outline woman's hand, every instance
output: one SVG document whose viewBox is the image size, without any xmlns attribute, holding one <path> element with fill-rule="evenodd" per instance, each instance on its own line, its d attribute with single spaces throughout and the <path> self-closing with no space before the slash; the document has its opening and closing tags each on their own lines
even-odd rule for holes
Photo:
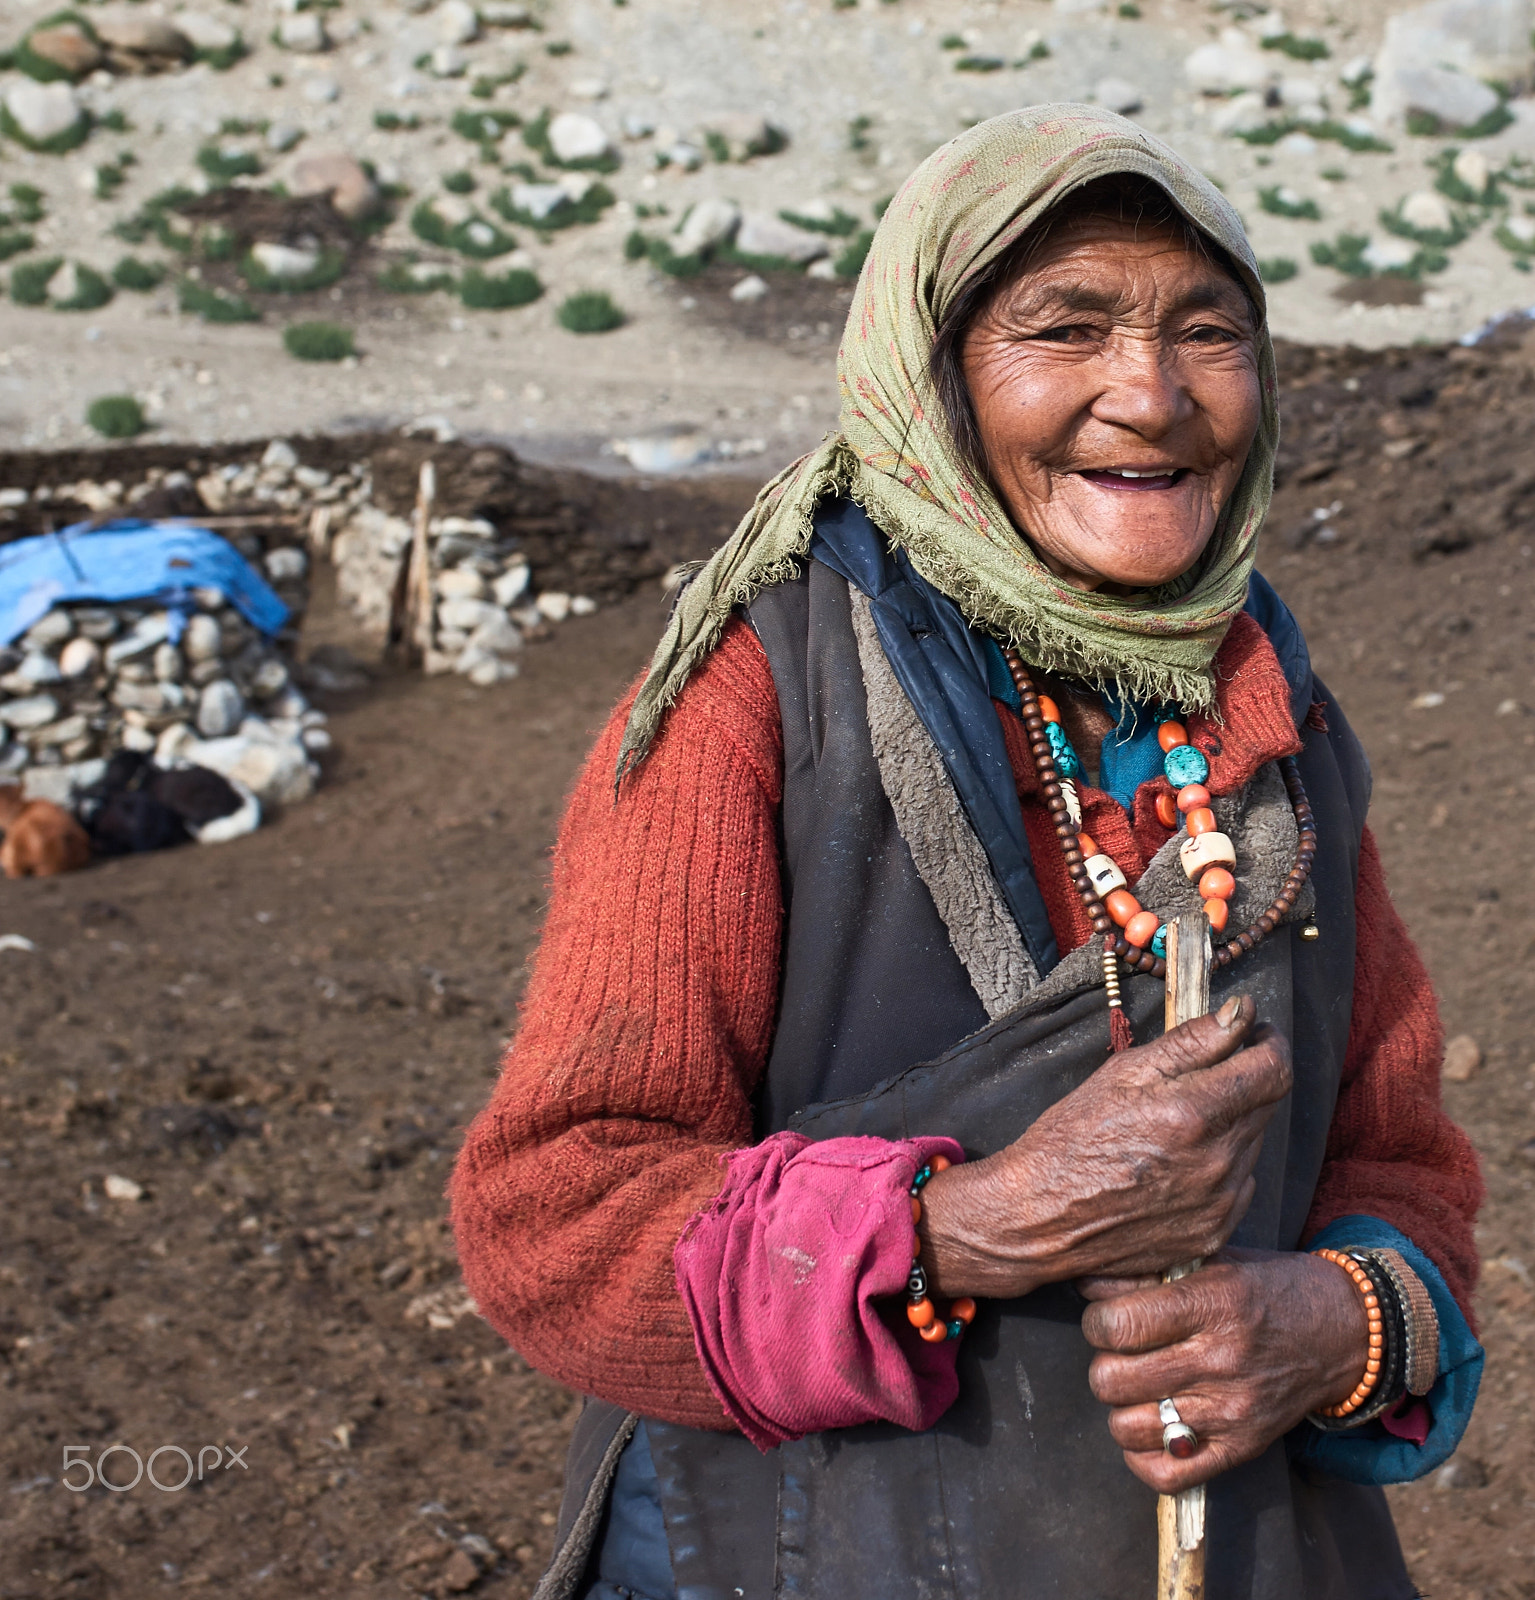
<svg viewBox="0 0 1535 1600">
<path fill-rule="evenodd" d="M 1101 1352 L 1091 1361 L 1090 1378 L 1095 1397 L 1110 1406 L 1109 1428 L 1133 1473 L 1159 1492 L 1172 1494 L 1258 1455 L 1311 1411 L 1346 1398 L 1364 1371 L 1369 1327 L 1361 1297 L 1347 1274 L 1330 1261 L 1305 1253 L 1231 1250 L 1194 1275 L 1174 1282 L 1091 1280 L 1078 1285 L 1091 1301 L 1082 1322 L 1087 1341 Z M 1200 1440 L 1194 1456 L 1180 1462 L 1164 1452 L 1157 1401 L 1169 1397 Z"/>
<path fill-rule="evenodd" d="M 1198 1018 L 1154 1042 L 1110 1058 L 1084 1084 L 1048 1109 L 1016 1143 L 990 1157 L 951 1168 L 933 1178 L 923 1190 L 922 1257 L 937 1295 L 1012 1298 L 1046 1283 L 1093 1276 L 1132 1278 L 1196 1256 L 1212 1254 L 1223 1246 L 1249 1205 L 1263 1130 L 1292 1081 L 1286 1044 L 1272 1029 L 1254 1029 L 1255 1007 L 1246 997 L 1228 1001 L 1219 1014 Z"/>
</svg>

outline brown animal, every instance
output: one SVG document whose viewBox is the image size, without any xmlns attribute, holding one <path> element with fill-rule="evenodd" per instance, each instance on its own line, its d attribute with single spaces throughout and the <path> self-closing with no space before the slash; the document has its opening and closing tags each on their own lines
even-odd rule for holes
<svg viewBox="0 0 1535 1600">
<path fill-rule="evenodd" d="M 0 786 L 0 830 L 5 834 L 0 849 L 0 867 L 7 877 L 50 876 L 87 866 L 91 853 L 89 837 L 79 823 L 63 808 L 47 800 L 26 801 L 18 785 Z"/>
</svg>

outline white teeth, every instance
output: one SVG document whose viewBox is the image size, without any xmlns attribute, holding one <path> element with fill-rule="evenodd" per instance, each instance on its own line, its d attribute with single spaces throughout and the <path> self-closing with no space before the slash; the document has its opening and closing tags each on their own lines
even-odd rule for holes
<svg viewBox="0 0 1535 1600">
<path fill-rule="evenodd" d="M 1112 475 L 1132 479 L 1168 477 L 1172 475 L 1172 469 L 1139 472 L 1126 469 L 1105 469 Z"/>
</svg>

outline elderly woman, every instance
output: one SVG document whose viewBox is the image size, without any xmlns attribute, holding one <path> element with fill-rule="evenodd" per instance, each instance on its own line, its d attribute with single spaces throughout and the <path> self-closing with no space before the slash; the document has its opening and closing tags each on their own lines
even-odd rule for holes
<svg viewBox="0 0 1535 1600">
<path fill-rule="evenodd" d="M 1277 389 L 1260 279 L 1237 215 L 1209 183 L 1133 124 L 1083 106 L 1043 106 L 982 124 L 932 155 L 895 196 L 876 235 L 841 345 L 841 431 L 766 487 L 739 529 L 683 592 L 647 677 L 616 711 L 573 795 L 556 851 L 552 903 L 520 1030 L 491 1103 L 469 1131 L 452 1192 L 465 1278 L 488 1319 L 538 1368 L 592 1397 L 576 1429 L 549 1597 L 1089 1597 L 1150 1593 L 1156 1572 L 1154 1495 L 1208 1481 L 1211 1596 L 1404 1597 L 1413 1593 L 1379 1484 L 1417 1477 L 1453 1451 L 1470 1415 L 1482 1358 L 1469 1324 L 1480 1182 L 1472 1151 L 1438 1104 L 1440 1028 L 1427 976 L 1391 904 L 1366 821 L 1369 769 L 1288 611 L 1253 567 L 1277 449 Z M 1210 1014 L 1162 1033 L 1166 923 L 1201 906 L 1216 937 Z M 1203 1255 L 1204 1271 L 1164 1283 L 1163 1268 Z"/>
</svg>

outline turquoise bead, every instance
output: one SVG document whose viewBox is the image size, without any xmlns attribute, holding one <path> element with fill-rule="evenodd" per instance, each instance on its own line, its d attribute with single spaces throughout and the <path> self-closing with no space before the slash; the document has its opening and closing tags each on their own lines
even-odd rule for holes
<svg viewBox="0 0 1535 1600">
<path fill-rule="evenodd" d="M 1205 755 L 1191 744 L 1175 746 L 1165 754 L 1164 771 L 1169 781 L 1176 789 L 1197 783 L 1203 784 L 1209 776 L 1209 762 Z"/>
<path fill-rule="evenodd" d="M 962 1335 L 966 1326 L 960 1319 L 953 1319 L 947 1325 L 946 1336 L 948 1340 L 958 1340 Z"/>
<path fill-rule="evenodd" d="M 1166 955 L 1167 926 L 1165 923 L 1159 926 L 1150 943 L 1150 949 L 1155 956 L 1165 959 Z"/>
<path fill-rule="evenodd" d="M 1081 773 L 1081 764 L 1062 727 L 1057 723 L 1046 723 L 1046 732 L 1059 776 L 1064 779 L 1076 779 Z"/>
</svg>

